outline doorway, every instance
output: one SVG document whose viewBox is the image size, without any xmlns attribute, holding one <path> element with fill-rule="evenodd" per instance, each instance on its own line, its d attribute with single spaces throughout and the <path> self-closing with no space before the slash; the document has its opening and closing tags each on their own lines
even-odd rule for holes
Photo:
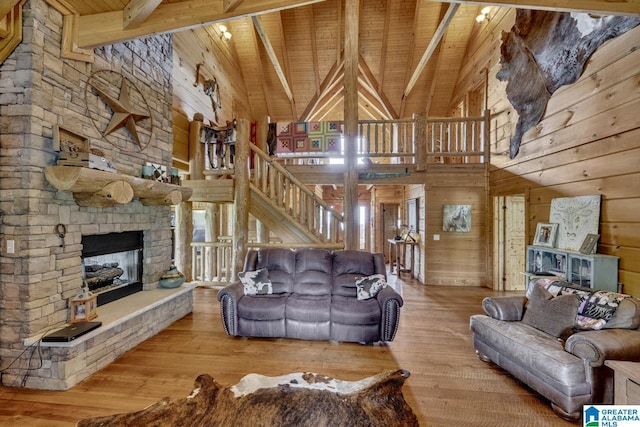
<svg viewBox="0 0 640 427">
<path fill-rule="evenodd" d="M 400 216 L 399 217 L 400 204 L 396 203 L 381 203 L 382 221 L 382 238 L 381 245 L 386 262 L 389 262 L 390 257 L 388 239 L 394 239 L 398 233 L 399 222 Z"/>
<path fill-rule="evenodd" d="M 495 290 L 525 291 L 525 277 L 520 273 L 525 272 L 526 243 L 525 222 L 525 195 L 511 195 L 509 196 L 494 196 L 494 252 L 493 281 Z"/>
</svg>

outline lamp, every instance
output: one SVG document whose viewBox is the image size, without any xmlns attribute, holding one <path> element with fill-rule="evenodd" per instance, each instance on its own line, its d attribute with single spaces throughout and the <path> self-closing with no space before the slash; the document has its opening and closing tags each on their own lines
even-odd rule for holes
<svg viewBox="0 0 640 427">
<path fill-rule="evenodd" d="M 481 10 L 479 15 L 475 18 L 477 23 L 482 23 L 485 21 L 490 21 L 489 14 L 491 10 L 491 6 L 486 6 Z"/>
<path fill-rule="evenodd" d="M 219 25 L 220 37 L 222 39 L 227 41 L 231 39 L 232 35 L 228 30 L 228 28 L 224 25 Z"/>
</svg>

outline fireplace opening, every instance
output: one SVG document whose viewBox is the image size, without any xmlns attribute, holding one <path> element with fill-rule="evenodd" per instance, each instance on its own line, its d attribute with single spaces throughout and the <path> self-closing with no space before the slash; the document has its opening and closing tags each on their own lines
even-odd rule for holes
<svg viewBox="0 0 640 427">
<path fill-rule="evenodd" d="M 143 231 L 138 231 L 82 236 L 82 258 L 83 278 L 92 292 L 97 295 L 97 302 L 98 306 L 114 301 L 142 290 Z"/>
</svg>

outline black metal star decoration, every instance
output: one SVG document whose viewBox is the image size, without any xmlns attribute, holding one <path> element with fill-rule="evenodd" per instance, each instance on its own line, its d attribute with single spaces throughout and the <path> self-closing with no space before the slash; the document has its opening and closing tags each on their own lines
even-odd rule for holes
<svg viewBox="0 0 640 427">
<path fill-rule="evenodd" d="M 136 122 L 150 118 L 150 116 L 147 112 L 139 111 L 132 105 L 129 94 L 129 90 L 127 80 L 123 78 L 121 86 L 119 98 L 116 99 L 103 91 L 93 84 L 91 86 L 106 103 L 110 106 L 113 111 L 113 115 L 109 124 L 104 132 L 104 136 L 108 135 L 122 127 L 126 127 L 132 137 L 141 149 L 143 148 L 140 142 L 136 126 Z"/>
</svg>

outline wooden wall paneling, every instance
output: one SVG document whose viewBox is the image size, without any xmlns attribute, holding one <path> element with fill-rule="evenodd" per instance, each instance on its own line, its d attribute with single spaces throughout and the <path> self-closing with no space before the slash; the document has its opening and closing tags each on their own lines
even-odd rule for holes
<svg viewBox="0 0 640 427">
<path fill-rule="evenodd" d="M 449 174 L 444 172 L 428 174 L 425 196 L 427 201 L 425 210 L 426 224 L 425 282 L 429 285 L 472 286 L 486 286 L 491 281 L 488 275 L 487 266 L 488 248 L 486 243 L 489 230 L 487 223 L 487 208 L 486 178 L 484 169 L 480 169 L 475 173 L 458 174 L 454 166 Z M 444 204 L 472 204 L 471 231 L 467 233 L 455 232 L 446 232 L 442 230 Z M 433 235 L 439 235 L 441 240 L 433 240 Z"/>
<path fill-rule="evenodd" d="M 603 194 L 600 234 L 599 252 L 621 257 L 618 280 L 625 285 L 625 292 L 640 296 L 640 266 L 637 261 L 640 242 L 640 221 L 635 213 L 640 209 L 640 177 L 637 167 L 637 160 L 640 156 L 640 122 L 636 112 L 640 110 L 640 102 L 637 96 L 637 70 L 640 63 L 640 53 L 637 48 L 640 32 L 638 27 L 604 45 L 592 56 L 581 79 L 574 84 L 562 88 L 555 93 L 549 104 L 546 115 L 538 126 L 527 133 L 525 147 L 515 159 L 511 160 L 499 154 L 492 155 L 490 171 L 490 190 L 492 195 L 522 191 L 530 191 L 527 221 L 531 241 L 537 223 L 548 221 L 551 198 L 593 194 Z M 490 72 L 489 89 L 489 101 L 492 108 L 492 149 L 499 152 L 508 143 L 510 124 L 517 117 L 500 97 L 504 84 L 492 78 Z M 495 121 L 502 129 L 496 133 Z"/>
<path fill-rule="evenodd" d="M 188 165 L 189 159 L 189 121 L 185 113 L 176 109 L 172 109 L 172 116 L 173 146 L 173 161 L 177 160 Z"/>
</svg>

